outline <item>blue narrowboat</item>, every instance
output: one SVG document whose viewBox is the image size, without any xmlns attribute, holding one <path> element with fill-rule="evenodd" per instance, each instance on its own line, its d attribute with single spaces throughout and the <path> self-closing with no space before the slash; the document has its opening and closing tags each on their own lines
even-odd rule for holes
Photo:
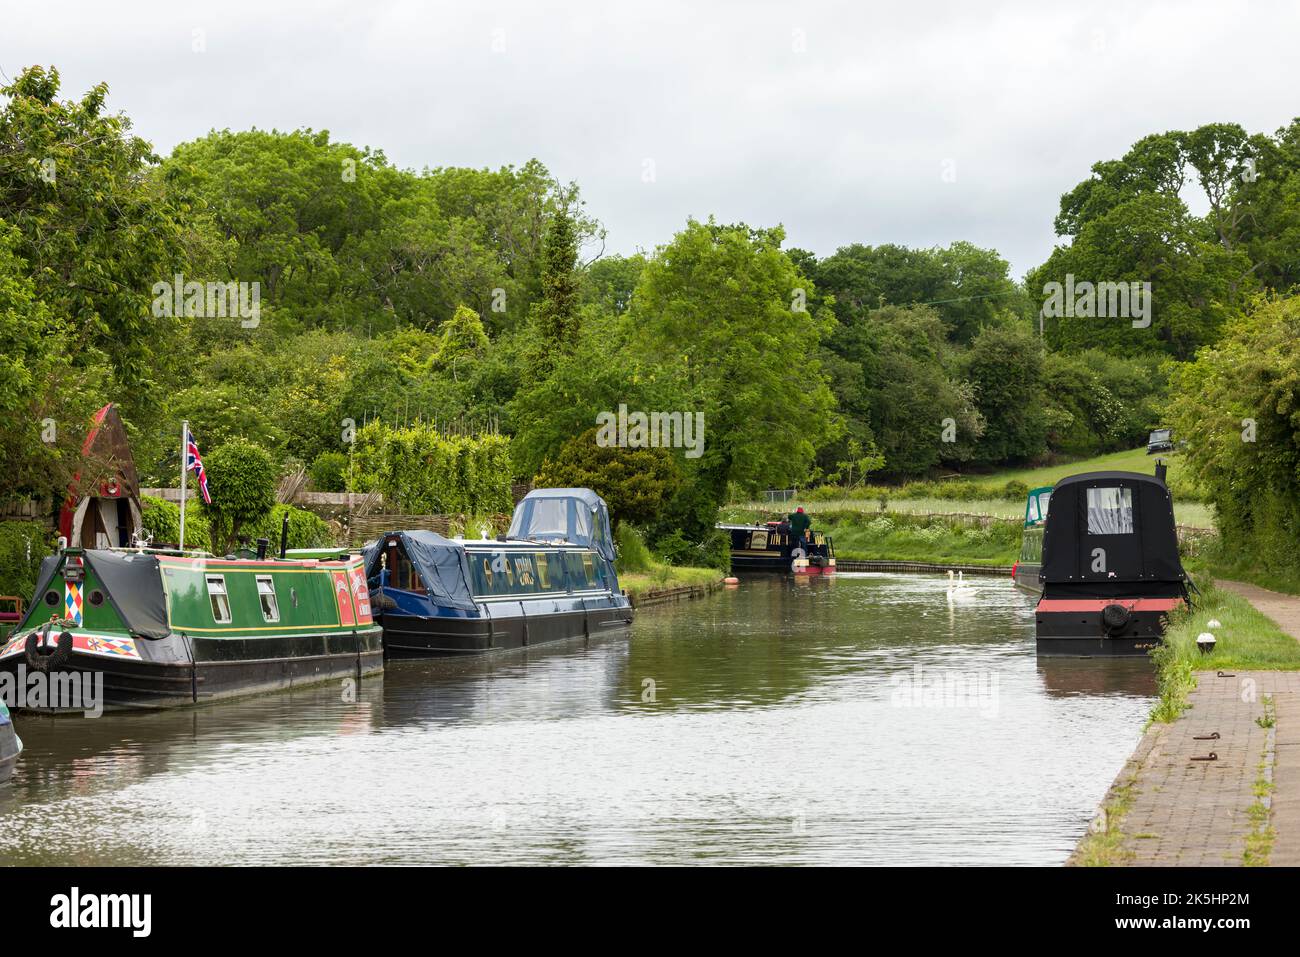
<svg viewBox="0 0 1300 957">
<path fill-rule="evenodd" d="M 391 657 L 412 657 L 468 655 L 609 633 L 632 623 L 632 606 L 620 590 L 614 565 L 615 553 L 606 503 L 590 489 L 541 489 L 530 492 L 519 504 L 505 539 L 458 540 L 425 530 L 392 531 L 366 546 L 364 553 L 366 574 L 383 634 L 385 654 Z"/>
</svg>

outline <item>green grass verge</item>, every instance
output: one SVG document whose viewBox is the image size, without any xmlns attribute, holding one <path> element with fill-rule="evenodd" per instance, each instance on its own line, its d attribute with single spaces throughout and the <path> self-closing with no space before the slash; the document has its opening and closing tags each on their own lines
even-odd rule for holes
<svg viewBox="0 0 1300 957">
<path fill-rule="evenodd" d="M 837 559 L 858 560 L 928 562 L 947 564 L 1012 565 L 1018 557 L 1023 529 L 1019 521 L 995 521 L 986 523 L 948 518 L 942 515 L 915 515 L 899 512 L 882 513 L 851 509 L 835 511 L 823 508 L 810 509 L 814 522 L 813 529 L 832 536 Z M 765 510 L 733 507 L 725 511 L 725 521 L 760 522 L 777 516 Z"/>
<path fill-rule="evenodd" d="M 1151 714 L 1152 721 L 1167 723 L 1176 719 L 1187 708 L 1187 696 L 1196 685 L 1195 672 L 1205 670 L 1300 670 L 1300 642 L 1283 631 L 1242 597 L 1217 587 L 1207 578 L 1198 579 L 1202 591 L 1192 608 L 1180 609 L 1171 614 L 1163 644 L 1152 654 L 1157 666 L 1159 699 Z M 1212 653 L 1202 653 L 1196 646 L 1197 635 L 1208 631 L 1216 637 L 1216 644 Z M 1212 620 L 1219 621 L 1218 627 L 1209 627 Z"/>
<path fill-rule="evenodd" d="M 621 573 L 619 577 L 620 586 L 630 597 L 637 599 L 653 591 L 683 586 L 706 585 L 717 583 L 724 575 L 718 569 L 662 565 L 657 565 L 648 571 Z"/>
<path fill-rule="evenodd" d="M 1077 846 L 1070 862 L 1077 866 L 1092 867 L 1114 866 L 1125 863 L 1133 857 L 1133 852 L 1124 848 L 1124 837 L 1120 827 L 1121 822 L 1132 806 L 1136 784 L 1136 778 L 1131 778 L 1123 784 L 1114 786 L 1106 798 L 1084 837 Z"/>
<path fill-rule="evenodd" d="M 982 483 L 1000 486 L 1012 481 L 1022 482 L 1032 488 L 1054 484 L 1069 475 L 1087 471 L 1131 471 L 1149 474 L 1154 472 L 1156 459 L 1163 459 L 1169 466 L 1167 481 L 1173 487 L 1186 481 L 1183 472 L 1183 461 L 1179 454 L 1148 455 L 1144 447 L 1061 464 L 1039 467 L 1003 470 L 987 475 L 969 477 Z"/>
<path fill-rule="evenodd" d="M 1284 632 L 1271 620 L 1258 611 L 1244 598 L 1215 586 L 1210 580 L 1198 581 L 1203 592 L 1199 598 L 1193 594 L 1195 606 L 1190 610 L 1176 612 L 1171 618 L 1164 644 L 1174 659 L 1188 664 L 1195 670 L 1235 669 L 1250 670 L 1300 670 L 1300 642 Z M 1217 638 L 1214 652 L 1202 654 L 1195 645 L 1196 637 L 1207 630 Z M 1209 620 L 1220 621 L 1220 627 L 1209 628 Z"/>
<path fill-rule="evenodd" d="M 1089 471 L 1117 470 L 1153 474 L 1156 458 L 1162 458 L 1169 464 L 1168 480 L 1173 496 L 1177 523 L 1197 528 L 1214 528 L 1214 509 L 1201 501 L 1201 492 L 1183 472 L 1182 460 L 1178 455 L 1148 456 L 1142 448 L 1049 466 L 1001 471 L 990 474 L 968 474 L 935 481 L 914 481 L 892 486 L 865 485 L 851 490 L 824 487 L 807 490 L 798 500 L 778 505 L 754 501 L 735 504 L 737 508 L 753 512 L 762 511 L 775 518 L 802 504 L 809 513 L 852 510 L 879 513 L 884 500 L 887 511 L 934 514 L 966 513 L 1019 519 L 1024 515 L 1025 495 L 1032 488 L 1053 485 L 1068 475 Z"/>
<path fill-rule="evenodd" d="M 903 498 L 888 496 L 886 513 L 920 514 L 925 515 L 965 514 L 989 516 L 1014 520 L 1023 520 L 1025 500 L 1012 501 L 999 498 L 984 498 L 963 500 L 928 497 Z M 801 500 L 796 504 L 801 504 L 809 514 L 843 511 L 856 511 L 865 514 L 880 514 L 880 498 L 847 497 L 843 498 Z M 1175 518 L 1177 523 L 1195 528 L 1214 528 L 1214 514 L 1211 506 L 1196 501 L 1180 502 L 1175 496 Z M 762 503 L 750 502 L 727 509 L 727 513 L 740 512 L 763 515 L 765 519 L 782 517 L 794 508 L 794 504 L 787 506 L 770 506 Z"/>
</svg>

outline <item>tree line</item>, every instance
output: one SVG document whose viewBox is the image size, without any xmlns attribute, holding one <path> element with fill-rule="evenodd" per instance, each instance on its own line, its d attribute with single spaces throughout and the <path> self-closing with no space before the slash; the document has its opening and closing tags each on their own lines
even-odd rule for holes
<svg viewBox="0 0 1300 957">
<path fill-rule="evenodd" d="M 63 96 L 57 70 L 30 67 L 0 93 L 0 499 L 50 496 L 68 483 L 89 412 L 109 399 L 120 405 L 144 481 L 171 485 L 177 472 L 176 425 L 186 418 L 205 449 L 241 440 L 265 450 L 278 470 L 307 468 L 321 488 L 358 480 L 354 436 L 369 423 L 446 435 L 499 434 L 508 440 L 510 478 L 602 478 L 620 513 L 659 535 L 703 536 L 725 498 L 765 487 L 909 479 L 1129 448 L 1167 420 L 1170 401 L 1192 388 L 1196 356 L 1225 348 L 1268 300 L 1287 296 L 1300 275 L 1300 120 L 1270 136 L 1226 123 L 1148 136 L 1064 193 L 1054 221 L 1061 243 L 1020 281 L 997 252 L 960 241 L 930 249 L 851 243 L 824 257 L 786 245 L 784 228 L 692 220 L 651 250 L 628 256 L 604 254 L 604 231 L 574 183 L 561 182 L 537 160 L 497 169 L 398 169 L 378 150 L 334 141 L 327 131 L 214 131 L 158 157 L 125 116 L 108 109 L 104 84 L 75 99 Z M 597 415 L 620 407 L 705 414 L 704 454 L 690 460 L 672 448 L 603 449 L 591 437 Z M 1121 318 L 1041 316 L 1046 287 L 1069 281 L 1151 283 L 1151 322 L 1142 328 Z M 159 311 L 156 286 L 255 282 L 260 298 L 255 323 L 196 307 Z M 1195 431 L 1195 414 L 1179 413 L 1183 432 Z"/>
</svg>

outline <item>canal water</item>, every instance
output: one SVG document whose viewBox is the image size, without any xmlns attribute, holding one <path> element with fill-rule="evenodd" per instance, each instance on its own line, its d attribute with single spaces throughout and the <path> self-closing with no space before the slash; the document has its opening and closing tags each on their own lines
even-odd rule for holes
<svg viewBox="0 0 1300 957">
<path fill-rule="evenodd" d="M 399 662 L 358 688 L 331 684 L 173 712 L 64 718 L 16 717 L 26 749 L 11 785 L 0 786 L 0 862 L 8 864 L 355 864 L 502 863 L 1059 864 L 1065 860 L 1140 734 L 1155 691 L 1149 662 L 1036 658 L 1031 602 L 1002 578 L 973 578 L 966 600 L 949 601 L 945 579 L 932 576 L 842 574 L 835 581 L 759 578 L 701 600 L 643 609 L 629 635 L 530 650 L 477 661 Z"/>
</svg>

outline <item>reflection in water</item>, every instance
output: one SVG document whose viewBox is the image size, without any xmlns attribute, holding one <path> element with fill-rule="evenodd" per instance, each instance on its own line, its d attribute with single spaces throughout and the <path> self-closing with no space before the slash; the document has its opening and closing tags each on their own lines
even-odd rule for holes
<svg viewBox="0 0 1300 957">
<path fill-rule="evenodd" d="M 380 680 L 316 687 L 176 712 L 59 719 L 18 716 L 26 750 L 11 786 L 0 789 L 0 858 L 11 863 L 738 863 L 1058 863 L 1064 860 L 1138 737 L 1154 691 L 1147 662 L 1035 658 L 1031 602 L 1002 579 L 974 579 L 972 601 L 951 604 L 940 576 L 842 575 L 835 581 L 759 577 L 711 598 L 642 611 L 630 634 L 474 660 L 395 662 Z"/>
</svg>

